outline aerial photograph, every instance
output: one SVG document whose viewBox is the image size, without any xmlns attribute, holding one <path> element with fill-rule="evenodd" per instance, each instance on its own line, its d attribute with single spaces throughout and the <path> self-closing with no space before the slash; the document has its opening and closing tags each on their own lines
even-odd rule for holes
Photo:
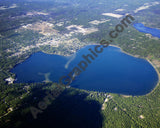
<svg viewBox="0 0 160 128">
<path fill-rule="evenodd" d="M 0 0 L 0 128 L 160 128 L 160 0 L 56 0 Z"/>
</svg>

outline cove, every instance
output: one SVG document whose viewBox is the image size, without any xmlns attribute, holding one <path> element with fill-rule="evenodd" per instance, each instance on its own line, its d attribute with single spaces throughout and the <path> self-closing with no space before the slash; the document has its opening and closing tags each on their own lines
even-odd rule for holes
<svg viewBox="0 0 160 128">
<path fill-rule="evenodd" d="M 135 28 L 139 31 L 144 33 L 148 33 L 155 37 L 156 37 L 160 38 L 160 29 L 158 29 L 146 27 L 141 23 L 137 23 L 133 25 L 134 27 Z"/>
<path fill-rule="evenodd" d="M 122 52 L 120 48 L 115 47 L 111 46 L 107 46 L 101 54 L 98 54 L 98 57 L 90 64 L 88 66 L 85 71 L 83 71 L 80 75 L 75 77 L 70 86 L 81 89 L 96 91 L 115 93 L 129 95 L 144 95 L 150 92 L 157 85 L 158 81 L 158 75 L 156 71 L 150 63 L 146 60 L 133 57 Z M 62 76 L 66 76 L 82 59 L 82 55 L 90 54 L 89 48 L 93 49 L 96 45 L 90 45 L 80 49 L 75 55 L 67 57 L 55 55 L 46 54 L 42 52 L 38 52 L 34 54 L 20 64 L 17 65 L 10 71 L 16 74 L 17 83 L 25 83 L 42 82 L 51 81 L 55 82 L 59 82 L 59 78 Z"/>
</svg>

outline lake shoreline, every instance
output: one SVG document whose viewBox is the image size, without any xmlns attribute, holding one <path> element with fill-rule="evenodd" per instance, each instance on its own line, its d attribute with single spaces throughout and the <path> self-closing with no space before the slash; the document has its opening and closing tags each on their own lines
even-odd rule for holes
<svg viewBox="0 0 160 128">
<path fill-rule="evenodd" d="M 126 51 L 123 51 L 121 47 L 114 45 L 110 45 L 112 48 L 113 50 L 113 47 L 118 48 L 118 51 L 122 52 L 124 54 L 137 58 L 142 59 L 146 61 L 146 59 L 153 68 L 153 71 L 155 68 L 156 73 L 157 71 L 158 76 L 160 76 L 158 71 L 156 67 L 146 58 L 141 58 L 130 54 L 125 52 Z M 132 97 L 137 96 L 141 96 L 150 94 L 157 86 L 159 83 L 159 79 L 158 80 L 158 84 L 154 84 L 155 85 L 154 88 L 153 87 L 150 91 L 146 91 L 150 93 L 148 93 L 136 95 L 131 95 L 133 94 L 129 95 L 130 96 L 134 96 Z M 93 44 L 90 46 L 101 45 L 99 44 L 95 43 L 97 44 Z M 124 93 L 123 93 L 118 93 L 116 94 L 125 95 Z M 42 51 L 38 51 L 44 53 L 44 54 L 48 54 L 49 53 L 45 53 Z M 52 55 L 57 55 L 55 54 L 49 54 Z M 83 47 L 82 49 L 86 47 L 88 46 Z M 31 57 L 33 54 L 30 56 Z M 61 56 L 64 57 L 66 56 Z M 60 56 L 59 54 L 58 56 Z M 157 77 L 159 78 L 160 78 L 160 77 Z M 155 82 L 157 83 L 157 81 Z M 112 93 L 111 91 L 110 93 Z M 126 95 L 128 96 L 128 94 Z"/>
<path fill-rule="evenodd" d="M 149 93 L 145 94 L 146 95 L 149 95 L 154 92 L 155 89 L 159 86 L 160 82 L 160 73 L 154 64 L 147 58 L 142 58 L 139 56 L 137 57 L 136 55 L 132 55 L 132 54 L 126 52 L 120 47 L 119 46 L 110 44 L 109 46 L 111 46 L 115 47 L 120 48 L 120 50 L 124 53 L 133 57 L 134 57 L 146 60 L 147 61 L 151 64 L 157 73 L 158 75 L 158 83 L 156 85 Z M 126 95 L 129 96 L 133 96 L 131 95 Z M 144 96 L 144 95 L 140 95 L 140 96 Z M 125 96 L 125 95 L 124 94 L 124 96 Z"/>
<path fill-rule="evenodd" d="M 147 58 L 145 59 L 153 66 L 156 71 L 158 75 L 158 82 L 156 86 L 154 86 L 156 87 L 152 89 L 151 92 L 150 92 L 147 94 L 145 95 L 149 95 L 154 92 L 155 88 L 156 90 L 160 83 L 160 74 L 158 70 L 154 64 Z"/>
</svg>

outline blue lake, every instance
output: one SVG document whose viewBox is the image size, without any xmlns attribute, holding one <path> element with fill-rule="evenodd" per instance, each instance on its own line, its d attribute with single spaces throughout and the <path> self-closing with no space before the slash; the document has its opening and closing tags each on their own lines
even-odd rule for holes
<svg viewBox="0 0 160 128">
<path fill-rule="evenodd" d="M 95 54 L 94 48 L 95 50 L 96 45 L 91 45 L 85 47 L 78 51 L 74 56 L 66 57 L 55 55 L 46 54 L 41 52 L 36 53 L 31 56 L 26 60 L 23 63 L 19 64 L 13 69 L 10 71 L 17 75 L 17 83 L 24 83 L 39 82 L 48 81 L 59 82 L 60 77 L 68 75 L 72 70 L 72 69 L 76 67 L 80 69 L 81 71 L 80 75 L 76 76 L 70 85 L 70 86 L 82 89 L 106 92 L 116 93 L 130 95 L 143 95 L 149 93 L 156 85 L 158 81 L 158 74 L 149 62 L 145 60 L 133 57 L 122 52 L 119 48 L 111 46 L 107 47 L 108 48 L 103 48 L 103 52 L 99 53 L 96 53 L 97 57 L 88 50 L 90 47 Z M 87 66 L 84 72 L 78 65 L 82 60 L 87 62 Z M 91 62 L 90 65 L 81 55 L 87 55 L 91 54 L 94 59 L 88 58 Z M 99 49 L 103 47 L 102 45 Z"/>
<path fill-rule="evenodd" d="M 144 33 L 148 33 L 155 37 L 156 37 L 160 38 L 160 29 L 150 28 L 145 26 L 141 23 L 137 23 L 133 25 L 137 30 Z"/>
</svg>

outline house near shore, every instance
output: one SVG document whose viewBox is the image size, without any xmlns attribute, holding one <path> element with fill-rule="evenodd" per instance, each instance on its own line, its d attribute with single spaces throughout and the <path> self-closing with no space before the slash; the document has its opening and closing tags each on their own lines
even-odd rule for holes
<svg viewBox="0 0 160 128">
<path fill-rule="evenodd" d="M 12 83 L 16 80 L 14 78 L 10 77 L 4 80 L 8 82 L 8 84 L 14 84 Z"/>
</svg>

